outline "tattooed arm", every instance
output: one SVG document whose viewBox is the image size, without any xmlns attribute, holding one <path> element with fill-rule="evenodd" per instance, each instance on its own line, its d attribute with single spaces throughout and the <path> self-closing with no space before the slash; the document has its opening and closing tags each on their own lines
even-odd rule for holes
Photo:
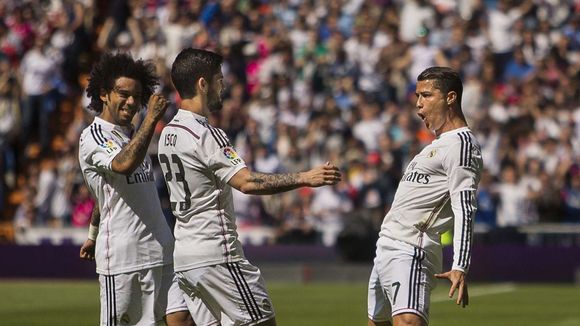
<svg viewBox="0 0 580 326">
<path fill-rule="evenodd" d="M 140 127 L 131 140 L 115 157 L 112 162 L 111 168 L 115 172 L 127 175 L 131 174 L 143 161 L 147 152 L 148 147 L 154 132 L 156 124 L 163 115 L 168 105 L 166 100 L 162 97 L 156 94 L 151 96 L 148 105 L 148 111 Z"/>
<path fill-rule="evenodd" d="M 273 174 L 253 172 L 246 168 L 242 169 L 232 177 L 228 183 L 233 187 L 246 194 L 265 195 L 280 193 L 306 186 L 311 187 L 319 187 L 319 186 L 336 184 L 341 178 L 338 168 L 328 163 L 327 164 L 317 167 L 305 172 L 282 174 Z"/>
</svg>

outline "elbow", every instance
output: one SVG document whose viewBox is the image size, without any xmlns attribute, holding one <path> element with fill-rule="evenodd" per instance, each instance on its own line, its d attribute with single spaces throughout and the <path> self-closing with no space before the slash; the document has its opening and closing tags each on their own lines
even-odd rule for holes
<svg viewBox="0 0 580 326">
<path fill-rule="evenodd" d="M 254 195 L 258 194 L 258 189 L 254 188 L 251 183 L 246 183 L 248 184 L 243 185 L 237 189 L 244 194 L 249 195 Z"/>
<path fill-rule="evenodd" d="M 135 170 L 137 166 L 133 166 L 128 164 L 117 164 L 115 163 L 117 162 L 113 161 L 111 168 L 113 172 L 127 176 L 131 175 Z"/>
</svg>

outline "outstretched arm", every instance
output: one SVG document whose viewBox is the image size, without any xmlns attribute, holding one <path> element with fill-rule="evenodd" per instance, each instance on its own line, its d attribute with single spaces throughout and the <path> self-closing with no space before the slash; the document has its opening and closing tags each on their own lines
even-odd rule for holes
<svg viewBox="0 0 580 326">
<path fill-rule="evenodd" d="M 139 129 L 129 143 L 116 155 L 111 164 L 111 169 L 115 172 L 122 174 L 129 175 L 143 162 L 156 125 L 167 109 L 168 103 L 160 94 L 155 94 L 150 97 L 148 104 L 148 111 Z"/>
<path fill-rule="evenodd" d="M 332 185 L 338 183 L 341 179 L 341 174 L 337 167 L 329 163 L 323 165 L 304 172 L 283 174 L 272 174 L 256 172 L 252 172 L 248 168 L 244 168 L 239 171 L 229 180 L 228 184 L 242 192 L 247 194 L 264 195 L 274 194 L 288 191 L 302 187 L 319 187 L 325 185 Z"/>
</svg>

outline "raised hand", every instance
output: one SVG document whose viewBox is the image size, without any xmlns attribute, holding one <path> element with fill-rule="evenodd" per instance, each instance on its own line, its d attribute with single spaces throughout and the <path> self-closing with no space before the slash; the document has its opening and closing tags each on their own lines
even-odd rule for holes
<svg viewBox="0 0 580 326">
<path fill-rule="evenodd" d="M 169 102 L 160 94 L 157 93 L 150 96 L 148 103 L 147 108 L 148 109 L 147 114 L 151 116 L 156 121 L 160 119 L 165 113 L 167 109 Z"/>
</svg>

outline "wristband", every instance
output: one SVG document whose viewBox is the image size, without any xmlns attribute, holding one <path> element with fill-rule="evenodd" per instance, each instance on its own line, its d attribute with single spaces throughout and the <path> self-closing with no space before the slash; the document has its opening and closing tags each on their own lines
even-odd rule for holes
<svg viewBox="0 0 580 326">
<path fill-rule="evenodd" d="M 93 226 L 95 225 L 90 224 L 88 235 L 88 239 L 95 241 L 97 237 L 99 230 L 98 226 Z"/>
</svg>

